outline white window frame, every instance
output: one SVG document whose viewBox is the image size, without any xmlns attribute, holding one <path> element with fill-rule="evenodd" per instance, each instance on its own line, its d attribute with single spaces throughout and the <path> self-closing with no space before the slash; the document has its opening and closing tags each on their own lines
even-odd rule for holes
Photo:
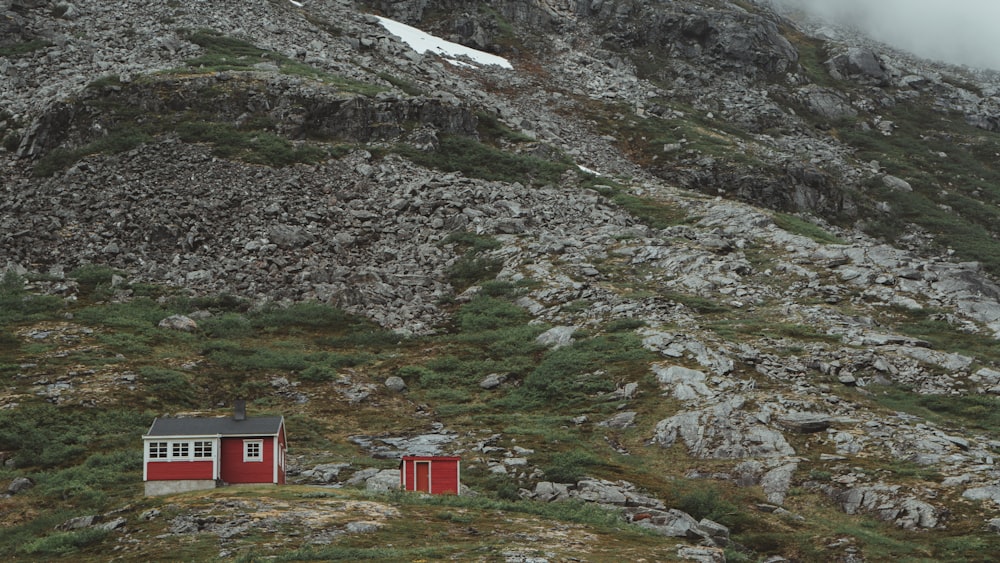
<svg viewBox="0 0 1000 563">
<path fill-rule="evenodd" d="M 170 456 L 171 459 L 183 460 L 187 460 L 191 458 L 191 442 L 187 441 L 175 441 L 171 443 Z"/>
<path fill-rule="evenodd" d="M 168 441 L 148 441 L 147 456 L 149 460 L 165 460 L 169 459 L 170 445 Z"/>
<path fill-rule="evenodd" d="M 197 459 L 211 459 L 213 456 L 213 442 L 208 440 L 199 440 L 192 443 L 192 458 Z"/>
<path fill-rule="evenodd" d="M 243 442 L 243 462 L 264 462 L 264 454 L 263 439 L 245 439 Z M 256 452 L 252 452 L 252 450 L 256 450 Z"/>
</svg>

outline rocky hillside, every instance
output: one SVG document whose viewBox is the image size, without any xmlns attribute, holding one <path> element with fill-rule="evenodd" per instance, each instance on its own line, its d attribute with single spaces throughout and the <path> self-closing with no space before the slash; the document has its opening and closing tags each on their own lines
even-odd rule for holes
<svg viewBox="0 0 1000 563">
<path fill-rule="evenodd" d="M 995 72 L 938 65 L 759 1 L 693 0 L 671 2 L 503 0 L 177 2 L 0 0 L 0 267 L 0 486 L 7 486 L 0 553 L 10 558 L 241 559 L 783 561 L 990 560 L 1000 543 L 1000 491 L 997 481 L 1000 308 L 1000 77 Z M 142 498 L 140 437 L 154 415 L 227 414 L 234 397 L 248 397 L 253 411 L 287 416 L 295 486 Z M 461 455 L 468 496 L 432 499 L 383 491 L 399 482 L 394 460 L 406 452 Z M 444 39 L 505 58 L 512 69 L 418 51 L 383 27 L 375 14 L 409 24 Z"/>
</svg>

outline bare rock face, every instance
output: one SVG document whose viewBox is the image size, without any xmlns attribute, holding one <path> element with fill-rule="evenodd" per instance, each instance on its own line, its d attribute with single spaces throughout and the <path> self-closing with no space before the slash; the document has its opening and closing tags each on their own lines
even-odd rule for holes
<svg viewBox="0 0 1000 563">
<path fill-rule="evenodd" d="M 868 49 L 862 48 L 850 48 L 846 53 L 838 55 L 828 61 L 827 64 L 831 71 L 836 76 L 857 78 L 866 81 L 882 85 L 888 84 L 890 75 L 880 60 L 877 54 Z"/>
<path fill-rule="evenodd" d="M 760 418 L 744 410 L 745 398 L 737 396 L 705 409 L 682 412 L 657 424 L 653 441 L 664 447 L 671 447 L 678 439 L 683 441 L 692 455 L 701 458 L 712 459 L 767 458 L 794 455 L 794 451 L 781 433 L 762 423 Z"/>
</svg>

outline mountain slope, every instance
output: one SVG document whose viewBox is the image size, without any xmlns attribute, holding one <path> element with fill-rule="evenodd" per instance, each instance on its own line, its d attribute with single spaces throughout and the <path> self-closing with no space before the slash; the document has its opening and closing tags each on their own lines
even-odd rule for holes
<svg viewBox="0 0 1000 563">
<path fill-rule="evenodd" d="M 996 544 L 995 420 L 1000 383 L 995 184 L 997 82 L 991 73 L 932 65 L 842 31 L 838 41 L 750 2 L 310 2 L 184 3 L 52 3 L 17 0 L 4 4 L 0 45 L 4 190 L 0 206 L 4 260 L 0 344 L 2 482 L 12 484 L 0 553 L 19 558 L 181 558 L 569 560 L 886 560 L 987 560 Z M 154 415 L 191 412 L 225 414 L 234 397 L 251 398 L 251 410 L 286 415 L 297 486 L 277 489 L 225 489 L 164 499 L 142 499 L 139 439 Z M 463 457 L 468 496 L 440 499 L 365 492 L 390 481 L 398 454 L 429 446 Z M 369 15 L 375 12 L 510 60 L 511 70 L 418 54 Z M 196 319 L 195 333 L 158 324 L 175 313 Z"/>
</svg>

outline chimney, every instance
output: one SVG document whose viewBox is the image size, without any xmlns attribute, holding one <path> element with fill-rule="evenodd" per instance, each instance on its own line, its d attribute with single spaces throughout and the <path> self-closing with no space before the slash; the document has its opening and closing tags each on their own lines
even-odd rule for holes
<svg viewBox="0 0 1000 563">
<path fill-rule="evenodd" d="M 242 421 L 246 419 L 246 403 L 245 399 L 236 399 L 234 402 L 234 406 L 233 421 Z"/>
</svg>

